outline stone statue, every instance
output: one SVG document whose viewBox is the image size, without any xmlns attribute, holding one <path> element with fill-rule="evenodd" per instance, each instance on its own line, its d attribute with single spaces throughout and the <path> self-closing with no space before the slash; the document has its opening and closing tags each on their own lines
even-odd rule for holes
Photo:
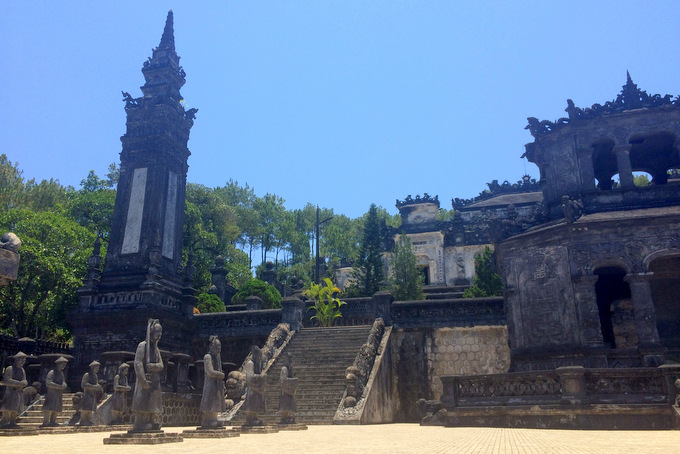
<svg viewBox="0 0 680 454">
<path fill-rule="evenodd" d="M 128 384 L 128 379 L 129 365 L 124 362 L 118 367 L 118 373 L 114 376 L 113 387 L 114 393 L 112 402 L 111 419 L 112 424 L 122 424 L 122 417 L 127 408 L 127 393 L 133 389 Z"/>
<path fill-rule="evenodd" d="M 132 411 L 135 413 L 133 431 L 138 432 L 160 430 L 162 411 L 162 396 L 160 382 L 160 374 L 164 367 L 158 344 L 162 334 L 162 327 L 157 319 L 149 319 L 147 327 L 146 340 L 139 343 L 135 354 L 134 365 L 136 377 L 136 383 L 133 396 Z"/>
<path fill-rule="evenodd" d="M 261 374 L 262 361 L 260 348 L 256 346 L 252 346 L 251 351 L 251 359 L 248 360 L 245 366 L 246 380 L 246 397 L 243 406 L 246 417 L 245 426 L 261 426 L 265 423 L 257 417 L 260 414 L 265 413 L 266 409 L 265 395 L 264 394 L 266 387 L 266 374 Z"/>
<path fill-rule="evenodd" d="M 287 354 L 285 363 L 281 370 L 280 376 L 281 392 L 279 399 L 279 406 L 280 424 L 295 424 L 297 408 L 295 395 L 298 384 L 298 378 L 293 378 L 293 368 L 292 363 L 293 357 L 291 353 Z"/>
<path fill-rule="evenodd" d="M 81 386 L 83 389 L 83 397 L 80 406 L 80 426 L 89 426 L 94 425 L 94 413 L 96 412 L 99 394 L 103 392 L 97 375 L 101 364 L 95 360 L 89 364 L 89 371 L 83 375 L 81 382 Z"/>
<path fill-rule="evenodd" d="M 23 367 L 28 356 L 22 352 L 19 352 L 13 356 L 14 361 L 12 365 L 6 368 L 3 376 L 3 380 L 0 384 L 5 387 L 5 393 L 0 410 L 2 410 L 2 419 L 0 422 L 0 427 L 5 428 L 13 428 L 17 427 L 17 418 L 24 408 L 23 390 L 28 384 L 25 371 Z"/>
<path fill-rule="evenodd" d="M 43 406 L 43 422 L 42 427 L 53 427 L 58 426 L 56 419 L 59 413 L 63 411 L 63 394 L 68 386 L 65 381 L 64 370 L 69 361 L 63 357 L 59 357 L 55 362 L 53 369 L 47 375 L 45 383 L 47 390 L 45 400 Z"/>
<path fill-rule="evenodd" d="M 24 397 L 24 405 L 27 407 L 33 404 L 40 396 L 40 392 L 41 386 L 40 382 L 36 381 L 30 385 L 25 387 L 22 392 Z"/>
<path fill-rule="evenodd" d="M 22 243 L 18 236 L 11 232 L 8 232 L 0 237 L 0 249 L 6 249 L 12 252 L 17 253 Z"/>
<path fill-rule="evenodd" d="M 204 377 L 203 392 L 200 406 L 201 414 L 201 428 L 214 428 L 222 425 L 218 420 L 218 413 L 225 411 L 225 387 L 224 383 L 225 375 L 222 370 L 221 353 L 221 344 L 217 336 L 210 336 L 210 342 L 209 351 L 204 357 Z"/>
</svg>

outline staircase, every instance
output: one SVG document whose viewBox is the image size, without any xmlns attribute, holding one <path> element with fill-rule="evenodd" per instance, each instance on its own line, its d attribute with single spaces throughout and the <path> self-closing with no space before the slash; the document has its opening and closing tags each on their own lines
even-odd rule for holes
<svg viewBox="0 0 680 454">
<path fill-rule="evenodd" d="M 268 424 L 276 424 L 280 419 L 277 413 L 280 390 L 280 373 L 285 357 L 290 352 L 293 356 L 293 376 L 298 378 L 299 383 L 296 394 L 297 410 L 297 422 L 307 424 L 331 424 L 346 387 L 345 376 L 345 369 L 352 365 L 361 346 L 366 342 L 371 329 L 370 325 L 361 326 L 322 328 L 303 328 L 297 331 L 268 372 L 266 394 L 267 414 L 259 416 Z M 232 420 L 232 424 L 241 425 L 245 420 L 245 414 L 241 408 Z"/>
<path fill-rule="evenodd" d="M 39 427 L 43 422 L 43 414 L 42 410 L 45 396 L 41 396 L 36 402 L 19 417 L 17 422 L 23 427 Z M 71 418 L 75 412 L 72 401 L 74 393 L 63 393 L 63 410 L 57 415 L 57 423 L 60 425 L 65 425 Z"/>
</svg>

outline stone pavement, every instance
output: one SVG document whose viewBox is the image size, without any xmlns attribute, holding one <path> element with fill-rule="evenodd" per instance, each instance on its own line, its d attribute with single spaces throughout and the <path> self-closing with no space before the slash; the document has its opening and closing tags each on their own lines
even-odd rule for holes
<svg viewBox="0 0 680 454">
<path fill-rule="evenodd" d="M 365 426 L 311 426 L 305 431 L 280 432 L 275 434 L 245 434 L 236 438 L 214 439 L 186 439 L 182 442 L 155 446 L 131 445 L 122 446 L 104 445 L 102 441 L 109 433 L 89 433 L 0 438 L 0 452 L 17 454 L 46 453 L 122 453 L 128 454 L 157 452 L 162 453 L 203 454 L 232 452 L 269 454 L 300 453 L 442 453 L 465 454 L 481 453 L 582 454 L 657 454 L 680 453 L 680 431 L 587 431 L 522 429 L 421 427 L 416 424 L 390 424 Z M 188 428 L 165 428 L 167 432 L 177 432 Z"/>
</svg>

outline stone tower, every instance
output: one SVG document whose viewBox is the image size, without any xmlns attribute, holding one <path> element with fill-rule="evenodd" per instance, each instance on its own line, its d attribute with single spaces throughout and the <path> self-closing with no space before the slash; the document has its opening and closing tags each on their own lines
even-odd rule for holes
<svg viewBox="0 0 680 454">
<path fill-rule="evenodd" d="M 90 271 L 80 292 L 80 307 L 72 318 L 78 364 L 86 364 L 106 350 L 132 350 L 143 337 L 148 316 L 158 318 L 167 330 L 163 338 L 164 349 L 186 351 L 191 340 L 189 323 L 195 298 L 190 282 L 182 271 L 181 254 L 188 152 L 187 144 L 197 109 L 184 110 L 180 88 L 185 84 L 185 74 L 175 50 L 172 11 L 169 11 L 160 43 L 142 69 L 146 83 L 140 88 L 144 96 L 136 98 L 123 92 L 127 117 L 125 134 L 121 137 L 122 145 L 120 175 L 108 248 L 102 274 L 98 272 L 101 260 L 97 246 L 89 262 Z"/>
</svg>

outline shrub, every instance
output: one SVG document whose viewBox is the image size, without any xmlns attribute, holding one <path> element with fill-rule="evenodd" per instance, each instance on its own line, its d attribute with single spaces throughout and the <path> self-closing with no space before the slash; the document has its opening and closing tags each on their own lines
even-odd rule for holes
<svg viewBox="0 0 680 454">
<path fill-rule="evenodd" d="M 232 304 L 245 304 L 245 300 L 250 296 L 256 296 L 262 299 L 262 307 L 265 309 L 280 308 L 281 306 L 282 297 L 278 290 L 272 285 L 258 279 L 250 279 L 244 284 L 232 298 Z"/>
</svg>

